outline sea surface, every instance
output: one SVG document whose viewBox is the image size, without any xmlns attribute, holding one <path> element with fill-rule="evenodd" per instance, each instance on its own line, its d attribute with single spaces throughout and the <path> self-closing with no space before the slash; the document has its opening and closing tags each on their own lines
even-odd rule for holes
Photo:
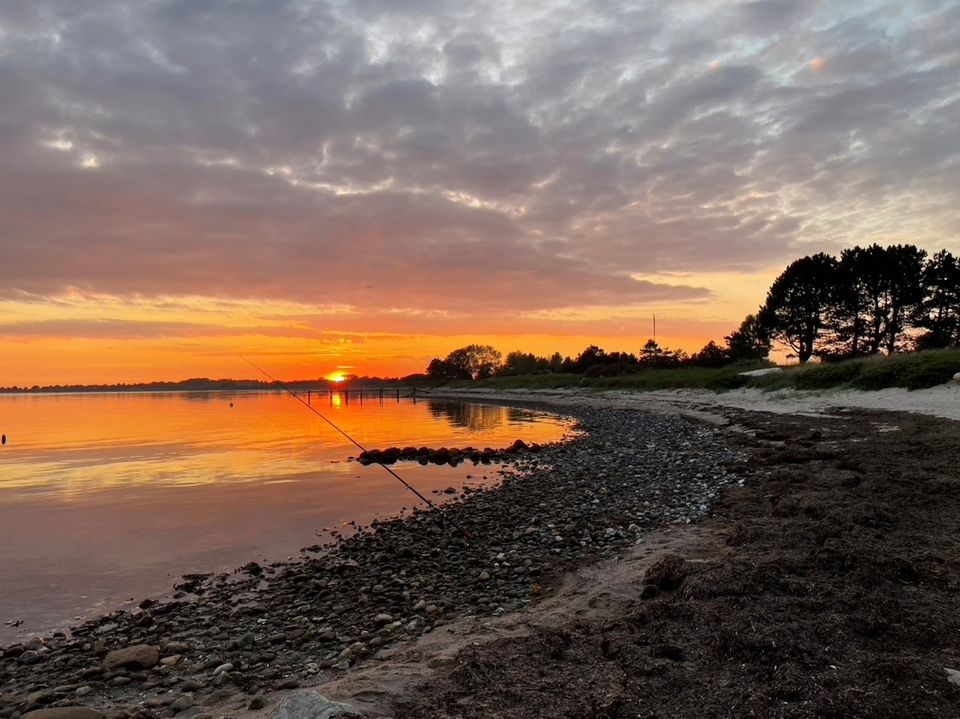
<svg viewBox="0 0 960 719">
<path fill-rule="evenodd" d="M 8 436 L 0 451 L 0 644 L 43 634 L 146 597 L 168 594 L 182 574 L 229 571 L 251 561 L 273 561 L 298 556 L 300 548 L 329 540 L 329 529 L 349 530 L 351 520 L 361 524 L 410 510 L 418 500 L 380 467 L 347 460 L 360 451 L 289 395 L 271 392 L 0 395 L 0 432 Z M 313 406 L 370 449 L 391 446 L 505 447 L 519 438 L 529 443 L 557 441 L 572 432 L 569 423 L 558 416 L 521 409 L 451 401 L 364 397 L 322 393 L 310 396 Z M 446 499 L 449 495 L 431 493 L 448 487 L 483 486 L 498 482 L 499 467 L 465 463 L 455 467 L 400 463 L 394 469 L 430 499 Z"/>
</svg>

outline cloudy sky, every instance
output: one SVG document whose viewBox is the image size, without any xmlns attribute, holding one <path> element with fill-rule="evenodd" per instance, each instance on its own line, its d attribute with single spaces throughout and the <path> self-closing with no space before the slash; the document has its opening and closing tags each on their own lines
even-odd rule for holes
<svg viewBox="0 0 960 719">
<path fill-rule="evenodd" d="M 575 353 L 589 342 L 635 352 L 650 333 L 650 315 L 656 311 L 662 343 L 691 350 L 734 329 L 786 263 L 803 254 L 874 241 L 960 249 L 960 1 L 828 2 L 809 0 L 622 2 L 383 0 L 3 0 L 0 17 L 0 384 L 250 375 L 238 354 L 255 356 L 286 377 L 311 377 L 337 370 L 395 374 L 421 370 L 428 359 L 474 339 L 510 349 Z"/>
</svg>

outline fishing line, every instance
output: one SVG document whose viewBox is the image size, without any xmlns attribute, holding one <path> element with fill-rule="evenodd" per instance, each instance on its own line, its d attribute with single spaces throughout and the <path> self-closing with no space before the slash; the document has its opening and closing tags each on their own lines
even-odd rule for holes
<svg viewBox="0 0 960 719">
<path fill-rule="evenodd" d="M 284 390 L 292 397 L 325 422 L 336 431 L 363 452 L 367 452 L 367 449 L 312 405 L 295 393 L 281 381 L 273 376 L 246 357 L 237 355 L 243 360 Z M 380 461 L 374 461 L 382 468 L 401 483 L 407 489 L 428 505 L 430 509 L 438 513 L 444 522 L 449 521 L 465 538 L 470 539 L 469 533 L 443 511 L 444 510 L 422 494 L 391 468 Z"/>
</svg>

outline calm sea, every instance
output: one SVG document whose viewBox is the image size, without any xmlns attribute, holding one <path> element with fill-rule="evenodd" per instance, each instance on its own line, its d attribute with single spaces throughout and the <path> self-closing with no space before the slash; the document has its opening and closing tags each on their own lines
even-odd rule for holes
<svg viewBox="0 0 960 719">
<path fill-rule="evenodd" d="M 0 395 L 0 432 L 7 434 L 7 444 L 0 448 L 0 644 L 69 626 L 76 618 L 111 610 L 128 601 L 171 591 L 173 583 L 184 573 L 229 571 L 251 560 L 278 560 L 298 555 L 299 549 L 329 539 L 323 529 L 398 514 L 416 499 L 381 468 L 346 461 L 358 450 L 285 393 L 252 393 L 208 393 Z M 355 397 L 313 395 L 314 405 L 367 447 L 406 446 L 506 446 L 518 438 L 528 442 L 556 441 L 569 432 L 569 424 L 559 417 L 520 409 L 449 401 L 366 398 L 362 405 Z M 471 484 L 479 486 L 497 481 L 497 467 L 465 463 L 456 468 L 403 463 L 396 469 L 423 493 Z"/>
</svg>

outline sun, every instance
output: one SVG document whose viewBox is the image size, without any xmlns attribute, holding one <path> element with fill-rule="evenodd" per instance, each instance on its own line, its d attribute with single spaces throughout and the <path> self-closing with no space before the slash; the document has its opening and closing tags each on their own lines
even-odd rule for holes
<svg viewBox="0 0 960 719">
<path fill-rule="evenodd" d="M 345 373 L 341 371 L 332 372 L 325 376 L 326 380 L 336 383 L 341 383 L 345 381 L 347 377 Z"/>
</svg>

